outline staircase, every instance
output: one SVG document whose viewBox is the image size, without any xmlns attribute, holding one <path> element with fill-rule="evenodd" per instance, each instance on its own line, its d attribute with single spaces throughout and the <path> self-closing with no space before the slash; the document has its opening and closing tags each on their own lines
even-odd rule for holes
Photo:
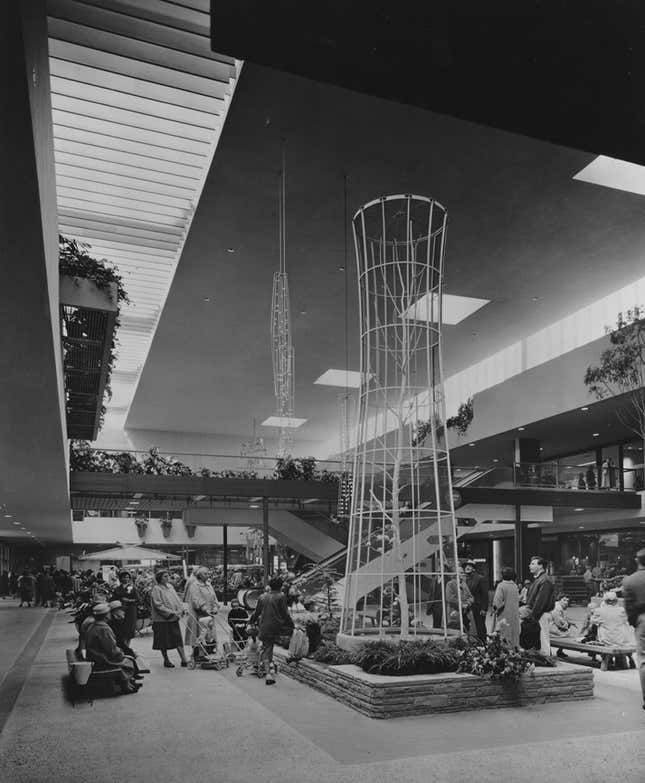
<svg viewBox="0 0 645 783">
<path fill-rule="evenodd" d="M 587 605 L 588 601 L 587 591 L 584 579 L 581 575 L 566 575 L 564 576 L 556 576 L 555 580 L 556 586 L 556 595 L 565 595 L 569 597 L 571 604 Z"/>
</svg>

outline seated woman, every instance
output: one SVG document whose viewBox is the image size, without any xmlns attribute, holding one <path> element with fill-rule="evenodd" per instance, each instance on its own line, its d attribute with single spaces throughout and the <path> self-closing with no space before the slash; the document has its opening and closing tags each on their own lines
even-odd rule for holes
<svg viewBox="0 0 645 783">
<path fill-rule="evenodd" d="M 100 603 L 95 606 L 93 610 L 95 621 L 87 631 L 86 642 L 86 659 L 93 662 L 97 671 L 114 668 L 120 669 L 119 685 L 123 694 L 136 693 L 141 685 L 134 681 L 134 668 L 131 659 L 127 658 L 117 645 L 115 636 L 108 623 L 110 612 L 110 606 L 106 603 Z"/>
<path fill-rule="evenodd" d="M 629 625 L 625 609 L 618 604 L 618 597 L 614 591 L 605 592 L 603 603 L 592 613 L 591 620 L 597 627 L 597 643 L 621 647 L 632 647 L 634 643 L 634 629 Z"/>
<path fill-rule="evenodd" d="M 566 596 L 561 596 L 559 600 L 556 600 L 555 605 L 552 611 L 549 626 L 549 633 L 550 637 L 559 637 L 570 636 L 575 625 L 565 614 L 569 604 L 569 598 Z M 562 648 L 558 648 L 556 654 L 559 658 L 567 658 L 568 656 Z"/>
</svg>

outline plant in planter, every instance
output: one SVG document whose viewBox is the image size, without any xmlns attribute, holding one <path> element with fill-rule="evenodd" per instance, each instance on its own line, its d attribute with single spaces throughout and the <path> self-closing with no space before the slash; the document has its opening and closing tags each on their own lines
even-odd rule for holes
<svg viewBox="0 0 645 783">
<path fill-rule="evenodd" d="M 401 676 L 419 674 L 431 674 L 456 671 L 463 652 L 447 643 L 423 640 L 403 641 L 396 644 L 380 641 L 365 644 L 354 653 L 353 662 L 368 673 L 392 676 Z"/>
<path fill-rule="evenodd" d="M 144 538 L 147 530 L 148 524 L 147 520 L 143 518 L 136 518 L 135 523 L 139 537 Z"/>
<path fill-rule="evenodd" d="M 494 680 L 499 680 L 511 682 L 518 682 L 522 674 L 532 669 L 535 665 L 535 661 L 526 656 L 519 648 L 511 648 L 505 640 L 501 638 L 499 634 L 495 633 L 488 637 L 486 643 L 473 645 L 464 650 L 460 659 L 457 671 L 469 673 Z"/>
<path fill-rule="evenodd" d="M 164 538 L 169 538 L 172 530 L 172 520 L 168 519 L 161 521 L 161 527 L 162 533 Z"/>
<path fill-rule="evenodd" d="M 117 268 L 109 265 L 105 259 L 99 260 L 92 257 L 87 251 L 91 249 L 88 244 L 78 242 L 74 239 L 59 235 L 59 272 L 61 276 L 71 278 L 77 286 L 80 279 L 89 280 L 101 291 L 111 292 L 112 285 L 116 285 L 117 311 L 107 364 L 105 394 L 109 400 L 112 394 L 110 381 L 112 368 L 116 357 L 116 333 L 120 324 L 119 313 L 121 304 L 130 302 Z M 66 315 L 65 327 L 68 338 L 83 338 L 88 332 L 89 328 L 84 311 L 75 311 Z M 79 357 L 74 358 L 73 352 L 82 350 L 78 345 L 67 344 L 64 337 L 63 342 L 66 362 L 78 361 Z M 100 423 L 102 425 L 106 407 L 102 404 Z"/>
<path fill-rule="evenodd" d="M 354 658 L 352 654 L 345 650 L 339 647 L 333 642 L 325 639 L 309 657 L 318 662 L 330 665 L 342 665 L 354 663 Z"/>
</svg>

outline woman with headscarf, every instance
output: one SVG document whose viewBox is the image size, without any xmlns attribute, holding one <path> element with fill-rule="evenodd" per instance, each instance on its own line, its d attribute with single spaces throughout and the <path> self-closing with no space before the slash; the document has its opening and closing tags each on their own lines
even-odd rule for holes
<svg viewBox="0 0 645 783">
<path fill-rule="evenodd" d="M 136 633 L 137 611 L 137 607 L 140 599 L 129 572 L 124 570 L 118 574 L 119 583 L 113 592 L 112 599 L 120 601 L 123 609 L 124 617 L 120 624 L 120 636 L 128 648 Z"/>
<path fill-rule="evenodd" d="M 459 602 L 461 602 L 461 610 L 463 622 L 463 627 L 465 631 L 475 633 L 474 619 L 472 613 L 473 597 L 467 584 L 463 567 L 459 564 L 456 577 L 446 583 L 445 594 L 448 617 L 447 627 L 455 629 L 459 629 Z"/>
<path fill-rule="evenodd" d="M 232 637 L 231 628 L 217 617 L 219 606 L 216 594 L 208 579 L 209 574 L 208 569 L 202 566 L 194 570 L 194 580 L 187 585 L 185 597 L 188 612 L 187 617 L 187 628 L 185 638 L 185 646 L 193 646 L 194 660 L 200 657 L 198 644 L 200 637 L 204 635 L 204 619 L 209 620 L 210 629 L 214 635 L 220 653 L 227 653 Z"/>
<path fill-rule="evenodd" d="M 181 660 L 181 666 L 186 667 L 188 663 L 184 652 L 179 622 L 179 618 L 183 613 L 183 606 L 176 592 L 170 583 L 168 571 L 159 571 L 155 576 L 157 584 L 151 590 L 151 601 L 153 637 L 153 650 L 160 650 L 166 668 L 174 668 L 174 664 L 168 658 L 168 650 L 177 649 Z"/>
</svg>

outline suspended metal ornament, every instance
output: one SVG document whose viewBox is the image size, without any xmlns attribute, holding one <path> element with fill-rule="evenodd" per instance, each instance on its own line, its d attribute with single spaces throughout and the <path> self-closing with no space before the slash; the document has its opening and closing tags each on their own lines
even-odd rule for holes
<svg viewBox="0 0 645 783">
<path fill-rule="evenodd" d="M 353 474 L 351 468 L 353 461 L 353 456 L 351 449 L 350 435 L 354 406 L 354 396 L 346 393 L 338 396 L 340 431 L 340 460 L 341 464 L 338 491 L 337 511 L 336 517 L 339 522 L 348 520 L 350 513 Z"/>
<path fill-rule="evenodd" d="M 253 427 L 252 436 L 247 440 L 241 443 L 240 450 L 240 455 L 247 458 L 245 469 L 252 471 L 256 470 L 260 462 L 260 458 L 266 456 L 267 451 L 265 445 L 264 438 L 260 437 L 256 435 L 256 419 L 254 416 L 253 421 Z"/>
<path fill-rule="evenodd" d="M 286 270 L 286 229 L 285 216 L 286 194 L 286 178 L 285 157 L 283 148 L 283 164 L 280 180 L 279 209 L 279 271 L 274 273 L 271 315 L 271 336 L 275 398 L 276 402 L 276 415 L 284 419 L 292 419 L 294 415 L 294 353 L 291 330 L 288 277 Z M 293 452 L 294 433 L 292 427 L 281 426 L 279 433 L 278 456 L 285 457 Z"/>
</svg>

